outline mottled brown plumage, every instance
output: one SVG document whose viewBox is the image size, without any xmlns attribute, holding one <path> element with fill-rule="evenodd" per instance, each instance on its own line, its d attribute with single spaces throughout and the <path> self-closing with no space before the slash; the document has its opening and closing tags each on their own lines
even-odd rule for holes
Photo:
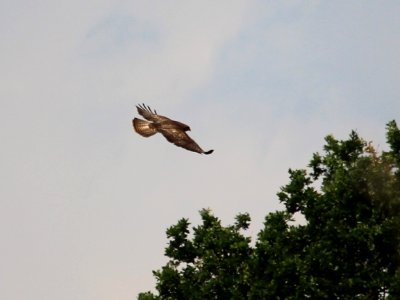
<svg viewBox="0 0 400 300">
<path fill-rule="evenodd" d="M 157 114 L 156 110 L 152 111 L 150 107 L 144 104 L 136 106 L 139 114 L 145 118 L 146 120 L 135 118 L 132 120 L 134 129 L 137 133 L 145 137 L 149 137 L 153 135 L 158 132 L 162 134 L 168 141 L 178 146 L 186 149 L 190 151 L 196 152 L 202 154 L 211 154 L 214 150 L 203 151 L 199 145 L 192 139 L 187 135 L 186 131 L 190 131 L 190 127 L 187 125 L 182 123 Z"/>
</svg>

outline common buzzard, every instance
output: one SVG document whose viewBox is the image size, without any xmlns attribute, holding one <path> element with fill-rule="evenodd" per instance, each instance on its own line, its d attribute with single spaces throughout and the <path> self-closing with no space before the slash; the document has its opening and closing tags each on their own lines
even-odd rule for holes
<svg viewBox="0 0 400 300">
<path fill-rule="evenodd" d="M 146 120 L 135 118 L 132 121 L 134 129 L 137 133 L 145 137 L 149 137 L 153 135 L 158 132 L 162 134 L 168 141 L 176 145 L 176 146 L 184 148 L 190 151 L 196 152 L 202 154 L 211 154 L 214 150 L 203 151 L 199 145 L 191 138 L 187 135 L 186 131 L 190 131 L 191 130 L 189 126 L 182 123 L 157 114 L 156 110 L 152 111 L 150 107 L 143 104 L 136 106 L 139 114 L 145 118 Z"/>
</svg>

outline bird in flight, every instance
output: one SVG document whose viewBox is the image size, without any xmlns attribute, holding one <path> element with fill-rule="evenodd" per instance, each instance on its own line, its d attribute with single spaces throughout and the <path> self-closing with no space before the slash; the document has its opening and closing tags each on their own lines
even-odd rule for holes
<svg viewBox="0 0 400 300">
<path fill-rule="evenodd" d="M 184 148 L 190 151 L 196 152 L 202 154 L 211 154 L 214 150 L 205 151 L 185 132 L 191 130 L 189 126 L 182 123 L 157 114 L 156 110 L 152 111 L 150 107 L 143 104 L 136 106 L 139 114 L 145 118 L 146 120 L 135 118 L 132 121 L 134 129 L 137 133 L 145 137 L 150 137 L 158 132 L 162 134 L 168 141 L 176 145 L 176 146 Z"/>
</svg>

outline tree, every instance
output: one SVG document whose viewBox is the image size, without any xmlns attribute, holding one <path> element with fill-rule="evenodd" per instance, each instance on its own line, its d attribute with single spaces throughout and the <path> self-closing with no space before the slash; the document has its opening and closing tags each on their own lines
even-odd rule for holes
<svg viewBox="0 0 400 300">
<path fill-rule="evenodd" d="M 187 219 L 182 219 L 175 225 L 168 228 L 167 235 L 170 241 L 165 253 L 171 259 L 161 270 L 153 272 L 157 280 L 157 288 L 161 296 L 157 297 L 149 293 L 139 295 L 139 299 L 218 299 L 222 298 L 235 299 L 243 299 L 248 291 L 248 262 L 251 256 L 250 238 L 243 236 L 240 231 L 248 228 L 250 220 L 248 214 L 241 214 L 236 217 L 236 222 L 233 226 L 223 227 L 219 219 L 213 216 L 210 211 L 205 209 L 200 212 L 203 224 L 193 228 L 193 237 L 189 239 L 189 223 Z"/>
<path fill-rule="evenodd" d="M 277 195 L 285 206 L 285 210 L 267 214 L 264 227 L 258 235 L 255 246 L 250 246 L 250 238 L 243 234 L 249 225 L 250 219 L 248 214 L 237 215 L 235 225 L 223 227 L 218 219 L 208 210 L 201 210 L 202 224 L 194 228 L 191 236 L 188 220 L 183 219 L 166 231 L 170 242 L 165 253 L 171 260 L 160 270 L 153 272 L 157 280 L 158 296 L 150 292 L 140 294 L 139 299 L 330 299 L 400 299 L 400 132 L 395 121 L 387 123 L 387 140 L 390 150 L 380 154 L 353 131 L 347 140 L 339 140 L 327 135 L 323 154 L 314 153 L 307 170 L 289 170 L 290 181 Z M 292 221 L 295 213 L 303 214 L 307 222 L 303 225 L 294 225 Z"/>
</svg>

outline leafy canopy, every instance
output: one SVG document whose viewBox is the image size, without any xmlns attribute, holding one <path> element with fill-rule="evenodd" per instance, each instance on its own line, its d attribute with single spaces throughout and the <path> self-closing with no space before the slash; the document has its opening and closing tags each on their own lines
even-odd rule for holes
<svg viewBox="0 0 400 300">
<path fill-rule="evenodd" d="M 323 154 L 314 153 L 307 169 L 289 170 L 290 182 L 277 193 L 286 210 L 270 213 L 265 217 L 264 227 L 258 235 L 255 245 L 251 246 L 251 239 L 244 234 L 250 223 L 250 215 L 239 214 L 234 225 L 224 227 L 209 209 L 200 211 L 202 224 L 191 229 L 188 219 L 181 219 L 167 230 L 168 244 L 164 254 L 170 259 L 160 270 L 154 272 L 157 294 L 149 292 L 139 294 L 139 299 L 333 299 L 400 299 L 400 132 L 395 121 L 387 123 L 387 142 L 390 149 L 380 154 L 353 131 L 347 140 L 337 140 L 332 135 L 326 136 Z M 294 225 L 291 221 L 295 213 L 301 213 L 306 219 L 305 225 Z"/>
</svg>

